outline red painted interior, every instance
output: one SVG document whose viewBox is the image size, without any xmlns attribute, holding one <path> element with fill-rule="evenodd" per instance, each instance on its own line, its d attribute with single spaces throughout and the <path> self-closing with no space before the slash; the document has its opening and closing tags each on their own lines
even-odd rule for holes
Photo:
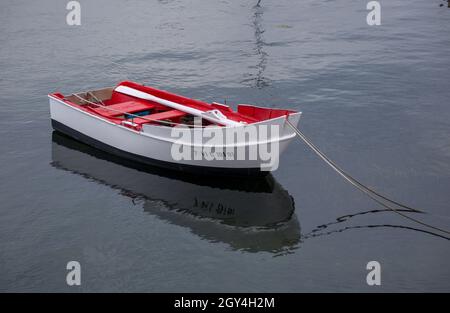
<svg viewBox="0 0 450 313">
<path fill-rule="evenodd" d="M 135 113 L 148 110 L 152 113 L 144 116 L 144 118 L 134 117 L 133 122 L 135 126 L 128 126 L 140 131 L 142 124 L 151 123 L 146 119 L 159 120 L 168 120 L 175 123 L 179 122 L 181 117 L 188 114 L 151 101 L 136 98 L 113 91 L 111 99 L 103 101 L 104 105 L 119 112 L 114 111 L 88 104 L 86 105 L 79 105 L 69 101 L 60 93 L 53 93 L 51 96 L 58 98 L 73 106 L 115 123 L 120 124 L 124 121 L 124 113 Z M 142 85 L 129 81 L 123 81 L 119 85 L 127 86 L 141 91 L 149 93 L 157 97 L 198 109 L 202 111 L 207 111 L 215 109 L 220 111 L 229 119 L 237 121 L 242 121 L 250 124 L 265 120 L 287 115 L 296 112 L 291 110 L 277 109 L 256 107 L 249 105 L 238 105 L 237 112 L 233 111 L 230 107 L 220 104 L 215 103 L 211 104 L 147 86 Z"/>
</svg>

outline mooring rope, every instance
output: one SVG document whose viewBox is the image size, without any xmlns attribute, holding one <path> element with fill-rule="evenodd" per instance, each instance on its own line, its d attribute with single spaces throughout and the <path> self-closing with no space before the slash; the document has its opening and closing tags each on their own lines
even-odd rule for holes
<svg viewBox="0 0 450 313">
<path fill-rule="evenodd" d="M 296 127 L 286 118 L 287 123 L 302 140 L 324 161 L 341 176 L 347 181 L 355 187 L 364 193 L 377 203 L 390 210 L 405 218 L 422 225 L 441 232 L 448 234 L 450 234 L 450 231 L 445 230 L 426 223 L 402 213 L 398 210 L 377 198 L 378 197 L 388 202 L 416 213 L 425 213 L 424 211 L 418 210 L 402 204 L 388 198 L 380 194 L 374 190 L 364 185 L 351 176 L 347 173 L 334 162 L 330 159 L 319 149 Z"/>
</svg>

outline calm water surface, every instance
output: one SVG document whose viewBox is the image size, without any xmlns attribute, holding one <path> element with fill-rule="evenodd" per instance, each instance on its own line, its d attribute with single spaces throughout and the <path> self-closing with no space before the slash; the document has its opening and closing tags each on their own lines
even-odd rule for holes
<svg viewBox="0 0 450 313">
<path fill-rule="evenodd" d="M 47 94 L 54 91 L 69 92 L 111 86 L 127 78 L 203 100 L 285 107 L 304 111 L 300 127 L 323 151 L 360 180 L 395 199 L 428 212 L 414 216 L 439 227 L 450 228 L 450 40 L 449 33 L 450 11 L 437 0 L 382 1 L 382 26 L 368 27 L 364 1 L 262 1 L 258 8 L 255 1 L 82 1 L 82 26 L 67 27 L 65 1 L 50 0 L 32 1 L 21 0 L 0 2 L 0 291 L 187 291 L 210 292 L 233 291 L 450 291 L 450 241 L 381 208 L 347 184 L 300 142 L 293 142 L 283 157 L 280 169 L 266 179 L 253 181 L 209 180 L 181 177 L 123 162 L 51 131 Z M 65 266 L 70 259 L 82 263 L 82 286 L 67 287 Z M 373 259 L 382 265 L 382 286 L 366 286 L 366 264 Z"/>
</svg>

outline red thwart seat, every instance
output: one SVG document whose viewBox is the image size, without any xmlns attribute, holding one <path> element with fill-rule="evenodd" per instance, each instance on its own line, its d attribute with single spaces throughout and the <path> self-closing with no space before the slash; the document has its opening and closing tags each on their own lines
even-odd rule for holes
<svg viewBox="0 0 450 313">
<path fill-rule="evenodd" d="M 163 112 L 142 116 L 142 118 L 134 118 L 132 119 L 133 123 L 140 125 L 147 123 L 150 123 L 149 119 L 157 121 L 158 120 L 162 120 L 181 117 L 187 115 L 187 113 L 174 109 L 175 110 L 171 110 Z"/>
<path fill-rule="evenodd" d="M 108 105 L 107 108 L 97 107 L 99 108 L 90 108 L 94 111 L 101 115 L 106 117 L 110 117 L 123 114 L 119 112 L 134 113 L 140 111 L 151 109 L 155 106 L 151 104 L 135 101 L 125 101 L 127 102 L 123 102 L 115 104 Z"/>
</svg>

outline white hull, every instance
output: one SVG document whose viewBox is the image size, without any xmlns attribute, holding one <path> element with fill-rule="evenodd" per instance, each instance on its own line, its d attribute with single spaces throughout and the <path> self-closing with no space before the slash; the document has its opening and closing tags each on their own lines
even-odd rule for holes
<svg viewBox="0 0 450 313">
<path fill-rule="evenodd" d="M 51 118 L 55 125 L 63 125 L 66 130 L 57 129 L 64 132 L 70 132 L 71 137 L 82 137 L 77 139 L 84 141 L 90 141 L 103 144 L 101 148 L 109 147 L 110 152 L 120 154 L 124 153 L 139 158 L 160 162 L 166 166 L 171 166 L 175 169 L 182 167 L 194 167 L 205 170 L 213 168 L 226 170 L 231 169 L 259 169 L 267 162 L 258 157 L 253 160 L 247 158 L 243 160 L 233 159 L 234 160 L 218 159 L 206 160 L 205 158 L 188 160 L 174 160 L 171 150 L 177 139 L 170 135 L 173 127 L 154 125 L 146 125 L 139 131 L 113 123 L 100 117 L 72 106 L 57 98 L 49 96 Z M 295 135 L 291 128 L 287 124 L 284 116 L 253 124 L 240 126 L 245 128 L 254 125 L 279 125 L 280 132 L 279 137 L 271 138 L 267 141 L 239 142 L 230 146 L 222 145 L 222 149 L 232 149 L 238 147 L 244 147 L 247 155 L 249 149 L 261 146 L 268 142 L 279 142 L 279 156 L 286 148 Z M 288 115 L 291 123 L 297 126 L 300 118 L 301 112 Z M 193 141 L 195 143 L 183 142 L 184 146 L 189 148 L 205 146 L 204 142 Z M 201 131 L 200 128 L 189 128 L 190 132 Z M 221 131 L 225 133 L 227 128 L 221 126 Z"/>
</svg>

